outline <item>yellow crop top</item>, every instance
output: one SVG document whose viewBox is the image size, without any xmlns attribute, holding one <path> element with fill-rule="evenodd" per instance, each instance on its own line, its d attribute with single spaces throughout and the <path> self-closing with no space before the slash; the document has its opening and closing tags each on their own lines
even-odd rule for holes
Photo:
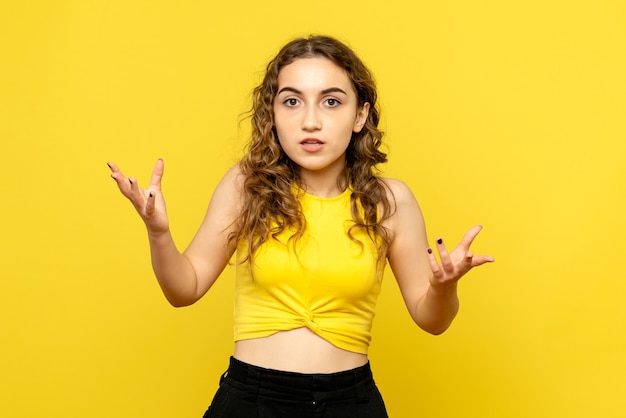
<svg viewBox="0 0 626 418">
<path fill-rule="evenodd" d="M 371 340 L 371 329 L 382 279 L 382 266 L 378 271 L 376 247 L 366 233 L 358 227 L 352 233 L 363 245 L 353 242 L 347 235 L 347 230 L 352 224 L 350 210 L 350 188 L 334 198 L 321 198 L 302 192 L 300 200 L 306 221 L 306 232 L 297 243 L 295 253 L 293 244 L 287 241 L 293 232 L 287 230 L 277 236 L 278 241 L 271 238 L 258 249 L 254 256 L 251 275 L 249 265 L 245 263 L 237 266 L 236 276 L 234 341 L 270 336 L 276 332 L 306 327 L 335 346 L 349 351 L 366 354 Z M 247 251 L 246 243 L 241 243 L 237 252 Z"/>
</svg>

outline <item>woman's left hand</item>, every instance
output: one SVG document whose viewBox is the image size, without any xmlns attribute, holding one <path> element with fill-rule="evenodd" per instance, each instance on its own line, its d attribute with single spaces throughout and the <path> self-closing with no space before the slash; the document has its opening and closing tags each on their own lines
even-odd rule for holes
<svg viewBox="0 0 626 418">
<path fill-rule="evenodd" d="M 483 226 L 475 226 L 466 232 L 460 243 L 452 252 L 448 253 L 446 247 L 441 238 L 438 239 L 436 246 L 441 263 L 438 263 L 431 248 L 428 249 L 428 257 L 433 275 L 431 279 L 431 286 L 436 287 L 444 287 L 456 284 L 457 281 L 471 269 L 486 263 L 495 261 L 492 256 L 482 255 L 474 255 L 470 250 L 470 246 L 475 238 L 481 230 Z"/>
</svg>

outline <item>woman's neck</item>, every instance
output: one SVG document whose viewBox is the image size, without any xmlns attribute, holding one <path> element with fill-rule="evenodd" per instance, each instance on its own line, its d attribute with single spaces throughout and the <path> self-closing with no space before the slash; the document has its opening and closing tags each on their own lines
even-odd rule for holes
<svg viewBox="0 0 626 418">
<path fill-rule="evenodd" d="M 328 198 L 335 197 L 344 192 L 347 186 L 347 181 L 342 171 L 341 175 L 327 176 L 310 173 L 301 173 L 301 186 L 303 190 L 312 195 L 323 198 Z"/>
</svg>

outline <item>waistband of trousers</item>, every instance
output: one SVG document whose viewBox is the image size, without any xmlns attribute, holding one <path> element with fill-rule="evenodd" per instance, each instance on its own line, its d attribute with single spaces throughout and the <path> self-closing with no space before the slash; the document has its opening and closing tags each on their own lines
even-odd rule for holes
<svg viewBox="0 0 626 418">
<path fill-rule="evenodd" d="M 308 374 L 268 369 L 248 364 L 231 357 L 228 370 L 224 375 L 223 379 L 231 384 L 244 388 L 248 391 L 254 391 L 258 394 L 271 393 L 281 393 L 295 399 L 310 399 L 312 393 L 334 393 L 338 396 L 355 396 L 360 397 L 374 388 L 375 384 L 369 362 L 362 366 L 350 370 L 326 374 Z"/>
</svg>

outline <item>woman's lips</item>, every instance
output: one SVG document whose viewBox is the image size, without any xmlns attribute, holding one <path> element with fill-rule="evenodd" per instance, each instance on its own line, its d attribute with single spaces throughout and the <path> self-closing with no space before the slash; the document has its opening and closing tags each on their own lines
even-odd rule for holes
<svg viewBox="0 0 626 418">
<path fill-rule="evenodd" d="M 322 149 L 324 145 L 324 142 L 316 138 L 304 138 L 300 143 L 303 149 L 308 152 L 316 152 Z"/>
</svg>

